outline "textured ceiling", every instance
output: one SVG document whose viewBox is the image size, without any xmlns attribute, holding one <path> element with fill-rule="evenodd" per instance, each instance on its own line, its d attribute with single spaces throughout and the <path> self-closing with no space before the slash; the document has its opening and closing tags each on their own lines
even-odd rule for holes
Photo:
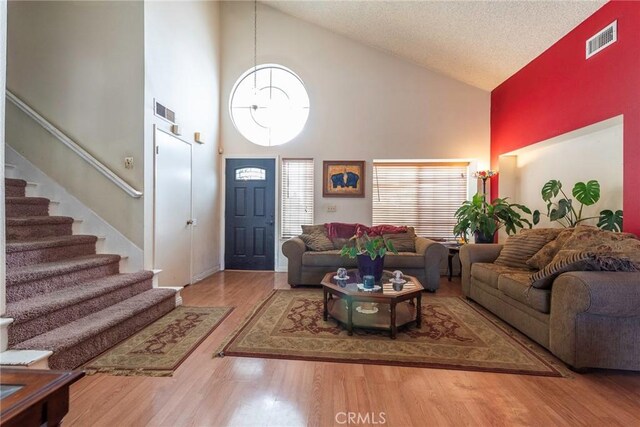
<svg viewBox="0 0 640 427">
<path fill-rule="evenodd" d="M 272 1 L 266 0 L 262 2 L 289 14 L 411 61 L 428 68 L 485 90 L 491 90 L 508 78 L 549 47 L 604 4 L 607 0 L 589 1 L 357 1 Z"/>
</svg>

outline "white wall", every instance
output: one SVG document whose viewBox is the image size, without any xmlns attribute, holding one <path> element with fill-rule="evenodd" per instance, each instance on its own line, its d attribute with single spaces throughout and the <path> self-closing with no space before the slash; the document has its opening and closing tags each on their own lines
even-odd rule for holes
<svg viewBox="0 0 640 427">
<path fill-rule="evenodd" d="M 145 188 L 153 188 L 153 125 L 170 132 L 170 124 L 153 114 L 153 98 L 173 110 L 182 129 L 180 138 L 193 145 L 193 215 L 197 222 L 193 229 L 193 273 L 196 281 L 219 269 L 220 245 L 219 229 L 220 157 L 217 153 L 219 140 L 220 30 L 219 2 L 166 2 L 146 1 L 144 9 L 145 63 L 145 122 L 144 127 L 146 164 L 150 166 L 145 169 Z M 145 260 L 148 268 L 152 266 L 153 232 L 153 200 L 148 190 L 145 202 Z M 204 144 L 194 142 L 194 132 L 201 132 Z"/>
<path fill-rule="evenodd" d="M 234 128 L 228 113 L 229 94 L 237 78 L 253 65 L 253 4 L 249 2 L 222 2 L 222 100 L 221 107 L 222 145 L 225 157 L 248 156 L 314 157 L 315 163 L 315 223 L 335 221 L 371 223 L 372 159 L 437 159 L 476 158 L 483 165 L 489 165 L 489 134 L 490 94 L 331 32 L 263 5 L 258 4 L 258 36 L 257 63 L 278 63 L 290 68 L 304 80 L 310 99 L 310 114 L 306 127 L 299 136 L 287 144 L 272 148 L 256 146 L 243 138 Z M 322 198 L 322 160 L 367 160 L 366 198 Z M 336 213 L 327 213 L 327 205 L 336 205 Z"/>
<path fill-rule="evenodd" d="M 534 209 L 546 212 L 546 205 L 541 196 L 541 189 L 546 182 L 552 179 L 560 180 L 568 197 L 572 198 L 571 192 L 575 182 L 585 182 L 592 179 L 598 180 L 601 186 L 601 198 L 598 204 L 583 209 L 583 217 L 597 216 L 602 209 L 622 210 L 623 170 L 623 136 L 622 117 L 614 118 L 507 154 L 500 159 L 500 187 L 501 197 L 509 197 Z M 559 226 L 542 216 L 540 226 Z M 592 220 L 586 223 L 595 225 L 598 221 Z"/>
<path fill-rule="evenodd" d="M 33 2 L 13 1 L 8 4 L 8 42 L 7 85 L 9 89 L 135 188 L 143 192 L 143 59 L 143 2 Z M 136 244 L 142 246 L 143 201 L 127 195 L 14 107 L 7 107 L 7 139 L 9 144 Z M 125 156 L 134 156 L 134 169 L 124 169 Z"/>
</svg>

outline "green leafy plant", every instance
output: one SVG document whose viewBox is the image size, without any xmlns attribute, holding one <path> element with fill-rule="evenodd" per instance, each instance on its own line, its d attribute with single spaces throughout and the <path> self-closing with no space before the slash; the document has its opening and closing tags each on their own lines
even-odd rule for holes
<svg viewBox="0 0 640 427">
<path fill-rule="evenodd" d="M 623 210 L 612 211 L 607 209 L 600 212 L 599 219 L 597 226 L 603 230 L 616 231 L 622 231 L 623 219 Z"/>
<path fill-rule="evenodd" d="M 531 210 L 522 204 L 513 203 L 509 203 L 507 198 L 496 198 L 490 203 L 487 202 L 485 197 L 477 193 L 470 201 L 465 201 L 455 214 L 457 221 L 453 231 L 456 236 L 461 236 L 466 242 L 469 234 L 474 234 L 478 233 L 486 239 L 492 239 L 496 232 L 503 227 L 508 234 L 515 234 L 518 228 L 532 227 L 531 221 L 523 216 L 532 214 Z"/>
<path fill-rule="evenodd" d="M 593 219 L 598 219 L 597 226 L 603 229 L 611 231 L 621 231 L 623 223 L 623 213 L 620 209 L 616 211 L 608 210 L 601 211 L 598 217 L 583 217 L 583 210 L 585 206 L 591 206 L 595 204 L 600 200 L 601 190 L 600 183 L 596 180 L 591 180 L 585 183 L 581 182 L 576 183 L 571 192 L 573 199 L 568 197 L 564 191 L 561 181 L 553 179 L 545 183 L 541 191 L 542 198 L 547 204 L 547 216 L 551 221 L 555 221 L 566 227 L 574 227 L 582 222 Z M 534 225 L 538 223 L 541 215 L 539 210 L 533 211 L 533 217 Z"/>
<path fill-rule="evenodd" d="M 398 254 L 391 240 L 386 240 L 381 236 L 370 236 L 366 233 L 364 233 L 360 236 L 353 236 L 350 240 L 351 243 L 343 246 L 340 253 L 341 256 L 345 256 L 351 258 L 355 258 L 359 255 L 367 254 L 373 261 L 378 257 L 382 258 L 386 255 L 387 251 Z"/>
</svg>

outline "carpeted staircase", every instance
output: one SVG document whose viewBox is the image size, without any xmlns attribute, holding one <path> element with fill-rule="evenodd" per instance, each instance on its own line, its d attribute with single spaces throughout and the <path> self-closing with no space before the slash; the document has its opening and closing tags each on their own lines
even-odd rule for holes
<svg viewBox="0 0 640 427">
<path fill-rule="evenodd" d="M 120 255 L 96 254 L 97 236 L 72 235 L 73 217 L 49 216 L 49 199 L 25 196 L 26 181 L 16 179 L 5 179 L 6 205 L 6 317 L 15 319 L 8 329 L 9 350 L 49 350 L 53 352 L 48 361 L 51 369 L 71 369 L 79 366 L 126 338 L 173 309 L 176 304 L 176 289 L 152 287 L 153 273 L 148 271 L 125 274 L 119 272 Z"/>
</svg>

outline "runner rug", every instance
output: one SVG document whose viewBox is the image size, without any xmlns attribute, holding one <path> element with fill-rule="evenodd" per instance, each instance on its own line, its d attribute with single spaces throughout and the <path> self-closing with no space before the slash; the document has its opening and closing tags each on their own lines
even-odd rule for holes
<svg viewBox="0 0 640 427">
<path fill-rule="evenodd" d="M 398 329 L 397 340 L 390 339 L 388 332 L 355 328 L 353 336 L 348 336 L 346 329 L 333 319 L 323 320 L 323 293 L 318 290 L 276 290 L 223 345 L 219 356 L 233 356 L 373 364 L 452 369 L 547 376 L 566 376 L 567 369 L 545 350 L 480 307 L 459 297 L 423 297 L 422 327 L 418 330 L 413 323 Z M 380 304 L 379 310 L 388 310 L 388 306 Z"/>
<path fill-rule="evenodd" d="M 121 343 L 86 364 L 85 368 L 87 374 L 104 373 L 115 375 L 171 376 L 173 372 L 186 358 L 224 319 L 234 309 L 227 307 L 190 307 L 180 306 Z"/>
</svg>

